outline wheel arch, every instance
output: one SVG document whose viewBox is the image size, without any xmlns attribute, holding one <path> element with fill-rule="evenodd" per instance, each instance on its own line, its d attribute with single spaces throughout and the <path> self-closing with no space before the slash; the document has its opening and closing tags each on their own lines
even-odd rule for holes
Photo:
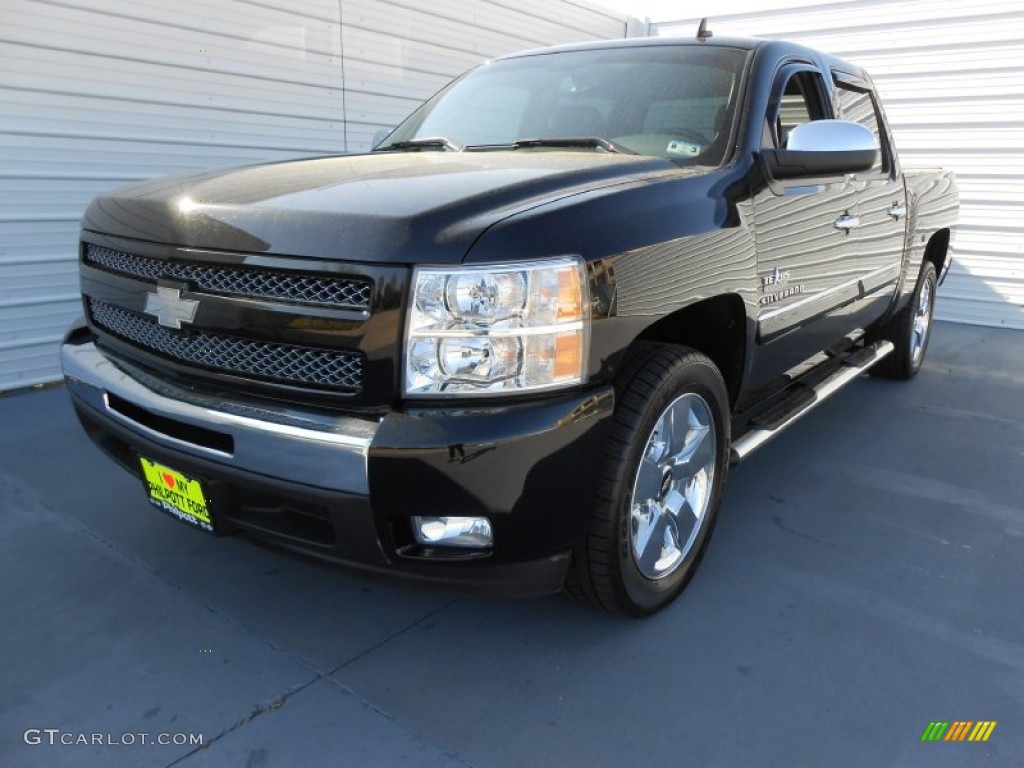
<svg viewBox="0 0 1024 768">
<path fill-rule="evenodd" d="M 741 387 L 746 361 L 747 336 L 745 304 L 738 294 L 728 293 L 706 299 L 684 307 L 658 320 L 638 335 L 635 341 L 652 341 L 682 345 L 703 353 L 715 363 L 725 381 L 729 396 L 730 406 L 735 407 Z"/>
<path fill-rule="evenodd" d="M 940 279 L 942 278 L 944 269 L 948 263 L 949 255 L 949 248 L 951 237 L 951 232 L 950 228 L 944 228 L 936 231 L 929 239 L 926 245 L 923 260 L 932 262 Z"/>
<path fill-rule="evenodd" d="M 919 252 L 915 250 L 912 257 L 908 254 L 904 275 L 898 287 L 898 291 L 890 308 L 879 320 L 876 326 L 882 326 L 894 317 L 904 308 L 917 287 L 918 279 L 924 263 L 933 263 L 940 285 L 944 277 L 944 271 L 949 265 L 949 249 L 952 235 L 950 227 L 937 229 L 929 236 L 919 260 L 916 259 Z"/>
</svg>

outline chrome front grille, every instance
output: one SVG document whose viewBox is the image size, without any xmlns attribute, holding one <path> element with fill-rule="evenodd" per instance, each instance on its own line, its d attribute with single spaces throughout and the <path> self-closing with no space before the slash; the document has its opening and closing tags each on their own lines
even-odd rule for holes
<svg viewBox="0 0 1024 768">
<path fill-rule="evenodd" d="M 367 310 L 370 304 L 371 285 L 368 281 L 334 277 L 297 274 L 268 270 L 155 259 L 91 244 L 85 244 L 85 263 L 107 271 L 155 282 L 163 277 L 188 283 L 201 290 L 228 295 L 260 298 L 357 310 Z"/>
<path fill-rule="evenodd" d="M 173 361 L 226 373 L 263 379 L 274 382 L 355 392 L 361 389 L 363 377 L 363 356 L 358 352 L 329 350 L 295 345 L 256 341 L 197 330 L 171 330 L 146 317 L 101 300 L 89 297 L 88 304 L 93 323 L 102 330 L 137 347 Z"/>
</svg>

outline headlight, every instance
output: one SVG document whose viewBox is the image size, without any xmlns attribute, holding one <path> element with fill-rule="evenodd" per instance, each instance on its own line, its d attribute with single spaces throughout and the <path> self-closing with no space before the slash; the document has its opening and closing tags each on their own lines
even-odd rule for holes
<svg viewBox="0 0 1024 768">
<path fill-rule="evenodd" d="M 589 305 L 585 265 L 578 257 L 563 257 L 552 260 L 488 266 L 422 267 L 414 269 L 412 299 L 405 341 L 404 393 L 408 396 L 487 395 L 551 389 L 579 384 L 584 380 L 589 336 Z"/>
</svg>

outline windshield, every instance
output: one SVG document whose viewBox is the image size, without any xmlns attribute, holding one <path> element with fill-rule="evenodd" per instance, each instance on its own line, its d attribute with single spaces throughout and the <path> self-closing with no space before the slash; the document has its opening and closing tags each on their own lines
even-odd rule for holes
<svg viewBox="0 0 1024 768">
<path fill-rule="evenodd" d="M 567 149 L 598 151 L 622 151 L 718 166 L 725 157 L 738 86 L 747 51 L 725 47 L 660 45 L 538 54 L 488 63 L 459 78 L 420 107 L 379 145 L 378 150 L 442 151 L 448 149 Z M 553 141 L 546 147 L 542 139 L 603 139 L 578 143 Z"/>
</svg>

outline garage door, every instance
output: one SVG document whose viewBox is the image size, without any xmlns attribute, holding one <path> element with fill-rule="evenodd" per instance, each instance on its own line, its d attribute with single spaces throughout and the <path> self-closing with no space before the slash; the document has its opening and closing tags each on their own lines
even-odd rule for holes
<svg viewBox="0 0 1024 768">
<path fill-rule="evenodd" d="M 965 0 L 876 0 L 810 4 L 764 0 L 756 12 L 711 18 L 709 26 L 716 34 L 748 35 L 786 39 L 818 48 L 863 66 L 872 74 L 884 103 L 904 166 L 950 166 L 956 171 L 961 193 L 961 222 L 958 232 L 954 266 L 940 293 L 937 316 L 951 321 L 1024 329 L 1024 122 L 1024 4 L 1018 1 L 978 3 Z M 654 25 L 656 35 L 695 34 L 698 18 Z"/>
</svg>

